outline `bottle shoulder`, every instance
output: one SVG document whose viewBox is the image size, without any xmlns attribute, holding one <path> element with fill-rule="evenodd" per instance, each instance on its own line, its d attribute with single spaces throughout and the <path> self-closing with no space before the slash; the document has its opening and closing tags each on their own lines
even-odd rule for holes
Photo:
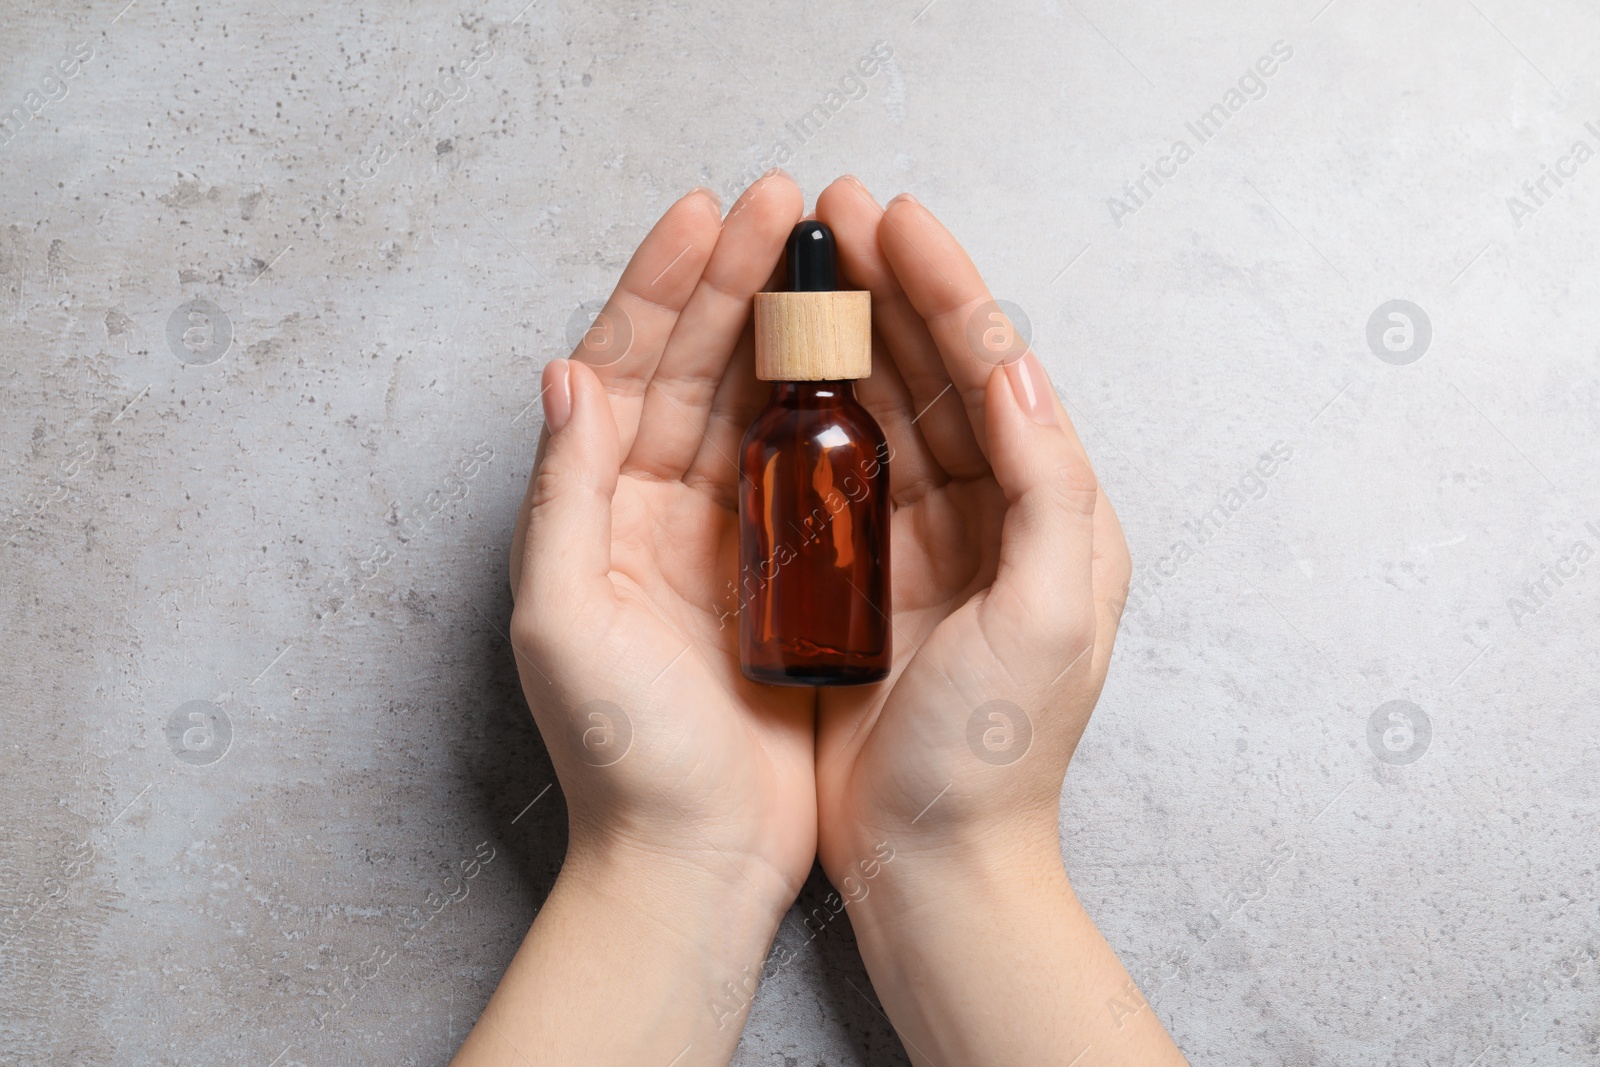
<svg viewBox="0 0 1600 1067">
<path fill-rule="evenodd" d="M 767 453 L 789 450 L 811 454 L 838 449 L 849 449 L 865 453 L 880 453 L 886 448 L 886 439 L 877 421 L 865 407 L 853 402 L 825 407 L 798 407 L 771 403 L 759 413 L 746 430 L 740 449 L 747 454 L 753 451 Z"/>
</svg>

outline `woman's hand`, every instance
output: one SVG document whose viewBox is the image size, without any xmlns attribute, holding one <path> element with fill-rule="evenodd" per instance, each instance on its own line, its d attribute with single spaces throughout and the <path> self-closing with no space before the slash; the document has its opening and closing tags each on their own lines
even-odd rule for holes
<svg viewBox="0 0 1600 1067">
<path fill-rule="evenodd" d="M 710 191 L 695 191 L 671 207 L 635 252 L 615 291 L 571 360 L 552 362 L 542 375 L 547 427 L 509 560 L 515 603 L 510 629 L 525 693 L 558 772 L 570 813 L 569 864 L 620 848 L 728 878 L 773 907 L 787 908 L 809 872 L 815 852 L 815 806 L 812 774 L 813 694 L 751 685 L 739 673 L 735 617 L 725 606 L 736 546 L 738 470 L 722 438 L 733 432 L 728 385 L 753 377 L 747 323 L 752 296 L 768 283 L 801 210 L 801 194 L 787 174 L 777 173 L 752 185 L 723 222 Z"/>
<path fill-rule="evenodd" d="M 874 373 L 857 385 L 858 395 L 882 426 L 892 447 L 894 673 L 882 687 L 820 691 L 817 764 L 822 861 L 837 885 L 851 863 L 886 838 L 897 851 L 1002 849 L 1058 851 L 1058 807 L 1065 770 L 1101 690 L 1127 589 L 1131 565 L 1119 523 L 1041 363 L 1011 328 L 965 253 L 933 215 L 909 197 L 893 200 L 886 214 L 853 179 L 840 179 L 819 198 L 818 213 L 838 237 L 842 270 L 852 285 L 872 291 L 875 334 Z"/>
<path fill-rule="evenodd" d="M 818 217 L 834 230 L 847 282 L 873 292 L 874 372 L 856 388 L 892 445 L 894 669 L 882 686 L 819 691 L 816 767 L 822 864 L 846 900 L 874 986 L 917 1064 L 1067 1064 L 1089 1046 L 1101 1050 L 1084 1064 L 1183 1062 L 1070 891 L 1060 856 L 1059 806 L 1064 774 L 1104 682 L 1132 568 L 1120 525 L 1043 367 L 997 307 L 967 255 L 931 213 L 907 196 L 881 210 L 859 182 L 846 177 L 818 198 Z"/>
<path fill-rule="evenodd" d="M 457 1063 L 725 1063 L 734 1048 L 773 933 L 811 869 L 816 848 L 813 691 L 759 687 L 740 675 L 730 579 L 737 567 L 737 441 L 767 391 L 755 380 L 748 323 L 753 294 L 768 284 L 803 205 L 799 189 L 780 171 L 753 184 L 723 219 L 710 191 L 695 191 L 673 205 L 639 246 L 609 301 L 572 357 L 547 366 L 541 383 L 547 424 L 511 550 L 512 641 L 524 690 L 555 767 L 569 808 L 569 847 L 557 885 L 506 978 Z"/>
</svg>

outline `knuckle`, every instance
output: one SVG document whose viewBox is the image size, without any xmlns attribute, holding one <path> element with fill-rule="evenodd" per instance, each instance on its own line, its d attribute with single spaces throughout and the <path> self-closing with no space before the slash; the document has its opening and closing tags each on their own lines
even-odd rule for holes
<svg viewBox="0 0 1600 1067">
<path fill-rule="evenodd" d="M 570 483 L 572 477 L 562 471 L 558 464 L 546 461 L 540 465 L 533 475 L 533 484 L 530 499 L 530 507 L 536 509 L 547 505 L 561 495 Z"/>
<path fill-rule="evenodd" d="M 551 635 L 544 619 L 546 613 L 539 610 L 536 597 L 525 597 L 514 606 L 509 628 L 510 639 L 516 651 L 526 656 L 533 657 L 543 652 L 548 645 Z"/>
<path fill-rule="evenodd" d="M 1059 500 L 1073 511 L 1085 515 L 1092 514 L 1098 497 L 1100 486 L 1097 476 L 1087 458 L 1080 455 L 1073 457 L 1056 468 L 1052 482 L 1052 487 Z"/>
<path fill-rule="evenodd" d="M 1091 606 L 1091 610 L 1069 612 L 1060 625 L 1059 639 L 1075 656 L 1094 645 L 1097 634 L 1097 626 L 1095 616 Z"/>
<path fill-rule="evenodd" d="M 1097 625 L 1093 604 L 1085 604 L 1071 609 L 1049 613 L 1042 622 L 1043 646 L 1064 657 L 1062 663 L 1075 663 L 1094 647 L 1097 637 Z"/>
</svg>

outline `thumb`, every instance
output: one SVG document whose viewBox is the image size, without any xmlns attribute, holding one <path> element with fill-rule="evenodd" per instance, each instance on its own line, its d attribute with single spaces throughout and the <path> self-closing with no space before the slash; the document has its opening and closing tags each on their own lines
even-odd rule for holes
<svg viewBox="0 0 1600 1067">
<path fill-rule="evenodd" d="M 526 597 L 541 606 L 540 615 L 553 616 L 554 605 L 580 602 L 597 592 L 610 593 L 611 543 L 611 503 L 619 479 L 620 451 L 618 433 L 605 390 L 591 368 L 576 360 L 558 359 L 545 366 L 541 384 L 547 436 L 529 486 L 525 536 L 515 591 L 520 602 Z"/>
<path fill-rule="evenodd" d="M 1023 663 L 1053 664 L 1052 676 L 1095 641 L 1096 619 L 1092 590 L 1093 523 L 1098 489 L 1095 473 L 1038 358 L 1030 349 L 1017 359 L 992 371 L 986 386 L 985 417 L 990 465 L 1009 503 L 1002 528 L 999 564 L 985 608 L 1001 614 L 984 622 L 999 624 L 999 648 L 1016 648 Z"/>
</svg>

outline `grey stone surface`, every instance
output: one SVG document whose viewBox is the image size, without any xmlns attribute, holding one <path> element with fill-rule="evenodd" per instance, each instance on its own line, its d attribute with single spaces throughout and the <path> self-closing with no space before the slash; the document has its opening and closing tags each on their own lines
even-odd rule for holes
<svg viewBox="0 0 1600 1067">
<path fill-rule="evenodd" d="M 1578 1065 L 1600 1061 L 1596 623 L 1600 615 L 1600 269 L 1600 13 L 1583 0 L 1154 4 L 1116 0 L 856 5 L 413 3 L 392 8 L 285 1 L 98 0 L 64 8 L 19 2 L 0 10 L 0 172 L 0 625 L 5 763 L 0 788 L 0 1064 L 442 1064 L 477 1014 L 555 875 L 565 812 L 508 656 L 504 552 L 539 428 L 535 381 L 581 302 L 603 295 L 658 212 L 690 185 L 735 186 L 785 148 L 807 194 L 851 170 L 882 196 L 910 189 L 950 224 L 1003 297 L 1018 304 L 1122 514 L 1139 582 L 1105 695 L 1067 782 L 1063 851 L 1081 894 L 1194 1064 Z M 904 1063 L 840 920 L 761 989 L 737 1063 L 793 1066 Z M 894 59 L 801 144 L 790 130 L 880 40 Z M 1371 317 L 1396 299 L 1422 309 L 1432 338 L 1407 350 L 1404 321 Z M 452 870 L 476 875 L 429 919 Z M 1271 78 L 1240 80 L 1281 41 Z M 1190 128 L 1220 103 L 1206 140 Z"/>
</svg>

